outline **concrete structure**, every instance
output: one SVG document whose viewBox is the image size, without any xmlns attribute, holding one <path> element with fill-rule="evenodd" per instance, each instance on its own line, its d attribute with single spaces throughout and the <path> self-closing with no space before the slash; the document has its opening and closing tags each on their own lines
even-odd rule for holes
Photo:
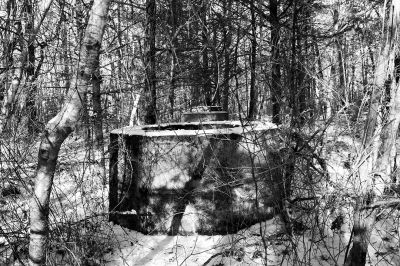
<svg viewBox="0 0 400 266">
<path fill-rule="evenodd" d="M 274 138 L 277 128 L 271 123 L 257 123 L 244 126 L 239 122 L 225 121 L 179 123 L 134 127 L 126 127 L 112 131 L 110 135 L 110 189 L 109 196 L 110 220 L 123 226 L 146 233 L 188 234 L 192 233 L 209 234 L 234 232 L 274 214 L 268 206 L 273 206 L 273 190 L 269 184 L 274 183 L 276 165 L 269 159 L 269 151 L 277 148 L 277 142 Z"/>
</svg>

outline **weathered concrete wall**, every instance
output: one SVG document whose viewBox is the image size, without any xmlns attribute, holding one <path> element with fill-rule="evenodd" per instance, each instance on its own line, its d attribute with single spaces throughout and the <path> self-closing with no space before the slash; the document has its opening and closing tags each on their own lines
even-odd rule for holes
<svg viewBox="0 0 400 266">
<path fill-rule="evenodd" d="M 276 128 L 273 124 L 243 127 L 237 122 L 210 122 L 208 123 L 181 123 L 165 125 L 119 129 L 111 132 L 110 157 L 110 220 L 126 227 L 147 233 L 201 233 L 205 234 L 234 232 L 270 215 L 272 210 L 267 207 L 273 193 L 268 183 L 272 182 L 274 169 L 265 146 L 271 145 Z M 256 193 L 258 189 L 257 198 L 258 204 L 256 204 Z"/>
</svg>

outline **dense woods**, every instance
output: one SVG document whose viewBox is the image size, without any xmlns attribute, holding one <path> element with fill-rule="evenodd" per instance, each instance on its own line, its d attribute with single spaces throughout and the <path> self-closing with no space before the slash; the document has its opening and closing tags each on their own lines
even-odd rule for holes
<svg viewBox="0 0 400 266">
<path fill-rule="evenodd" d="M 397 138 L 400 121 L 399 50 L 400 1 L 356 0 L 259 0 L 143 0 L 139 1 L 79 0 L 5 0 L 0 2 L 0 245 L 0 265 L 114 265 L 105 258 L 118 249 L 109 218 L 108 200 L 110 160 L 113 151 L 109 136 L 110 131 L 127 126 L 159 125 L 183 121 L 184 114 L 214 107 L 229 114 L 229 119 L 243 126 L 272 123 L 278 126 L 273 134 L 274 144 L 256 138 L 249 141 L 261 150 L 269 166 L 271 179 L 267 179 L 256 166 L 256 152 L 247 144 L 253 180 L 257 221 L 257 251 L 249 255 L 255 264 L 270 264 L 268 258 L 272 256 L 285 265 L 400 265 L 398 217 L 399 218 Z M 244 252 L 242 247 L 230 246 L 228 251 L 216 251 L 197 264 L 188 260 L 189 255 L 170 264 L 205 265 L 218 256 L 234 258 L 239 264 L 238 252 Z M 272 206 L 260 204 L 263 184 L 271 188 Z M 211 140 L 202 155 L 203 165 L 201 176 L 215 146 Z M 272 218 L 280 221 L 268 228 L 266 218 L 259 215 L 271 207 Z M 146 265 L 140 256 L 126 265 Z M 275 251 L 276 242 L 284 243 L 286 249 Z M 271 234 L 269 228 L 280 227 L 282 232 Z M 69 200 L 73 194 L 78 203 Z M 130 239 L 133 249 L 137 243 Z"/>
<path fill-rule="evenodd" d="M 100 57 L 101 92 L 102 108 L 107 123 L 120 124 L 129 118 L 129 113 L 136 94 L 143 95 L 138 112 L 139 120 L 149 123 L 178 121 L 183 110 L 200 105 L 221 105 L 235 117 L 240 115 L 252 119 L 272 115 L 276 122 L 289 120 L 288 115 L 302 117 L 296 120 L 315 120 L 323 114 L 332 115 L 343 106 L 360 104 L 367 86 L 371 83 L 382 23 L 381 4 L 373 2 L 335 3 L 325 3 L 321 1 L 215 1 L 168 1 L 133 3 L 127 2 L 113 2 L 107 19 L 107 27 Z M 3 4 L 2 11 L 2 73 L 2 90 L 7 92 L 2 113 L 4 127 L 13 128 L 13 118 L 23 109 L 30 114 L 30 119 L 38 130 L 54 115 L 71 86 L 71 76 L 74 72 L 88 19 L 91 2 L 57 2 L 47 1 L 15 3 L 11 1 Z M 88 121 L 98 116 L 100 111 L 95 100 L 98 96 L 94 89 L 89 95 L 87 101 Z M 26 103 L 14 107 L 16 101 L 24 100 L 17 97 L 24 88 L 33 97 L 25 97 Z M 44 81 L 47 90 L 41 91 L 36 85 Z M 32 102 L 34 97 L 44 99 L 40 102 Z"/>
</svg>

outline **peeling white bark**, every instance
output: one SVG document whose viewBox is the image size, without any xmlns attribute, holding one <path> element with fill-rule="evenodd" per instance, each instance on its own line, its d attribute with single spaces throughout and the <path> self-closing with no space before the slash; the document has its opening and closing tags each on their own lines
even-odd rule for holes
<svg viewBox="0 0 400 266">
<path fill-rule="evenodd" d="M 92 7 L 81 50 L 81 60 L 78 66 L 78 71 L 71 83 L 71 87 L 61 110 L 54 118 L 49 121 L 43 134 L 38 156 L 38 168 L 35 183 L 34 196 L 31 201 L 30 216 L 30 238 L 29 253 L 30 265 L 44 265 L 46 258 L 46 250 L 47 236 L 49 227 L 48 223 L 49 203 L 50 196 L 57 159 L 60 148 L 63 142 L 74 129 L 79 119 L 82 108 L 82 100 L 88 89 L 91 84 L 91 78 L 94 72 L 94 63 L 97 59 L 99 52 L 105 26 L 107 13 L 110 4 L 110 0 L 95 0 Z"/>
</svg>

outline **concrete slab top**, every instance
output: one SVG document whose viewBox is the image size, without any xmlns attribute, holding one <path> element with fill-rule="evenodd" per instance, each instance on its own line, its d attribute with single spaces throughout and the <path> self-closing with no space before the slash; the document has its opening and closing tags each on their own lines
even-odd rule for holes
<svg viewBox="0 0 400 266">
<path fill-rule="evenodd" d="M 111 134 L 133 136 L 157 137 L 164 136 L 180 136 L 211 135 L 234 134 L 241 134 L 253 131 L 266 131 L 276 129 L 276 125 L 270 122 L 257 122 L 259 121 L 243 124 L 239 121 L 211 121 L 209 122 L 198 122 L 176 123 L 168 123 L 156 125 L 149 125 L 130 127 L 125 127 L 113 130 L 109 133 Z"/>
</svg>

